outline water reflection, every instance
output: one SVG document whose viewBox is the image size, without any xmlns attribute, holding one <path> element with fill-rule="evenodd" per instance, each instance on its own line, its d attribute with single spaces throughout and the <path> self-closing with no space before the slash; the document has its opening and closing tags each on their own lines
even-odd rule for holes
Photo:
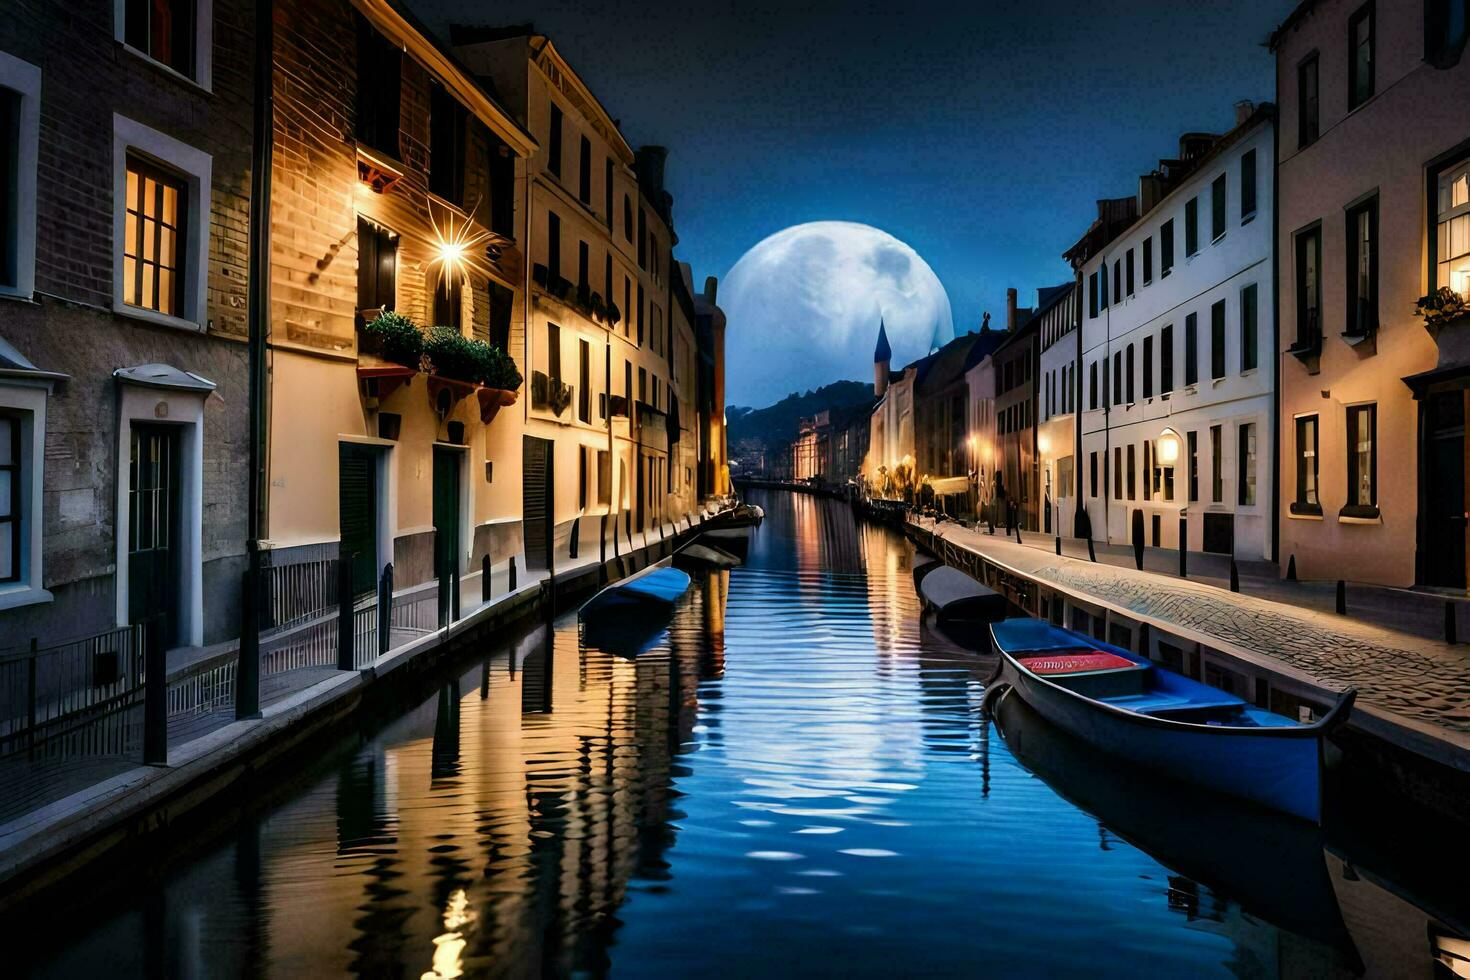
<svg viewBox="0 0 1470 980">
<path fill-rule="evenodd" d="M 323 750 L 314 766 L 266 785 L 234 826 L 176 835 L 136 867 L 70 888 L 3 925 L 19 972 L 43 975 L 338 975 L 405 976 L 879 974 L 1106 976 L 1433 976 L 1432 949 L 1463 934 L 1463 835 L 1354 787 L 1338 787 L 1324 833 L 1193 799 L 1098 759 L 1004 707 L 1003 738 L 979 709 L 989 665 L 921 618 L 908 546 L 887 529 L 855 524 L 840 503 L 765 494 L 766 523 L 751 533 L 745 566 L 699 577 L 665 629 L 632 658 L 579 633 L 574 614 L 511 639 L 427 687 L 405 711 Z"/>
</svg>

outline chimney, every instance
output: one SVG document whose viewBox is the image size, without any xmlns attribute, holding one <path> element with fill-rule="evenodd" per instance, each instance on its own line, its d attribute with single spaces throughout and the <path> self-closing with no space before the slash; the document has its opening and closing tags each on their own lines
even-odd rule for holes
<svg viewBox="0 0 1470 980">
<path fill-rule="evenodd" d="M 711 305 L 715 305 L 717 301 L 717 291 L 718 281 L 716 276 L 708 276 L 705 283 L 704 292 L 706 301 Z"/>
<path fill-rule="evenodd" d="M 1148 214 L 1165 195 L 1165 184 L 1163 176 L 1159 171 L 1154 172 L 1140 176 L 1138 198 L 1140 216 Z"/>
<path fill-rule="evenodd" d="M 1251 100 L 1242 100 L 1235 103 L 1235 126 L 1243 125 L 1255 111 L 1255 106 Z"/>
<path fill-rule="evenodd" d="M 1006 327 L 1008 332 L 1014 332 L 1017 326 L 1017 290 L 1013 287 L 1007 289 L 1006 296 Z"/>
<path fill-rule="evenodd" d="M 652 200 L 661 204 L 664 188 L 664 170 L 668 151 L 665 147 L 653 145 L 639 147 L 636 152 L 635 161 L 635 171 L 638 181 L 645 195 Z"/>
</svg>

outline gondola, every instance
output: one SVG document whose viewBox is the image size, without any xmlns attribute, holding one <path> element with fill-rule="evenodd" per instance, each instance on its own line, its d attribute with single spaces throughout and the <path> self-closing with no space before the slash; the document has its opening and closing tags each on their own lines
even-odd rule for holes
<svg viewBox="0 0 1470 980">
<path fill-rule="evenodd" d="M 1167 670 L 1130 651 L 1029 617 L 994 623 L 989 627 L 999 659 L 986 699 L 1011 689 L 1046 720 L 1093 746 L 1203 788 L 1251 801 L 1318 824 L 1321 814 L 1323 740 L 1348 717 L 1356 693 L 1352 689 L 1342 693 L 1326 716 L 1306 724 L 1255 706 L 1235 696 Z"/>
</svg>

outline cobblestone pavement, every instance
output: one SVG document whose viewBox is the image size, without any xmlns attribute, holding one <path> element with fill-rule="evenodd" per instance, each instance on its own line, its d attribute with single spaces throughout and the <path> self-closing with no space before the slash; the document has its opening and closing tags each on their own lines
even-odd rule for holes
<svg viewBox="0 0 1470 980">
<path fill-rule="evenodd" d="M 1341 617 L 1163 575 L 1065 558 L 951 524 L 940 527 L 944 539 L 1004 564 L 1035 579 L 1091 595 L 1120 608 L 1180 626 L 1272 658 L 1331 685 L 1357 687 L 1360 700 L 1400 716 L 1470 735 L 1470 657 L 1460 648 Z"/>
</svg>

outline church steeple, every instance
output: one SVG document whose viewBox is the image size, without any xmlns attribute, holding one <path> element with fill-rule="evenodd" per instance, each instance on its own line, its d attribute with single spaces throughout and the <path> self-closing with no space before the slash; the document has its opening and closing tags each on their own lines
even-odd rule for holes
<svg viewBox="0 0 1470 980">
<path fill-rule="evenodd" d="M 880 315 L 880 327 L 874 354 L 874 387 L 875 395 L 880 397 L 885 393 L 888 383 L 892 353 L 886 333 L 886 328 Z"/>
</svg>

